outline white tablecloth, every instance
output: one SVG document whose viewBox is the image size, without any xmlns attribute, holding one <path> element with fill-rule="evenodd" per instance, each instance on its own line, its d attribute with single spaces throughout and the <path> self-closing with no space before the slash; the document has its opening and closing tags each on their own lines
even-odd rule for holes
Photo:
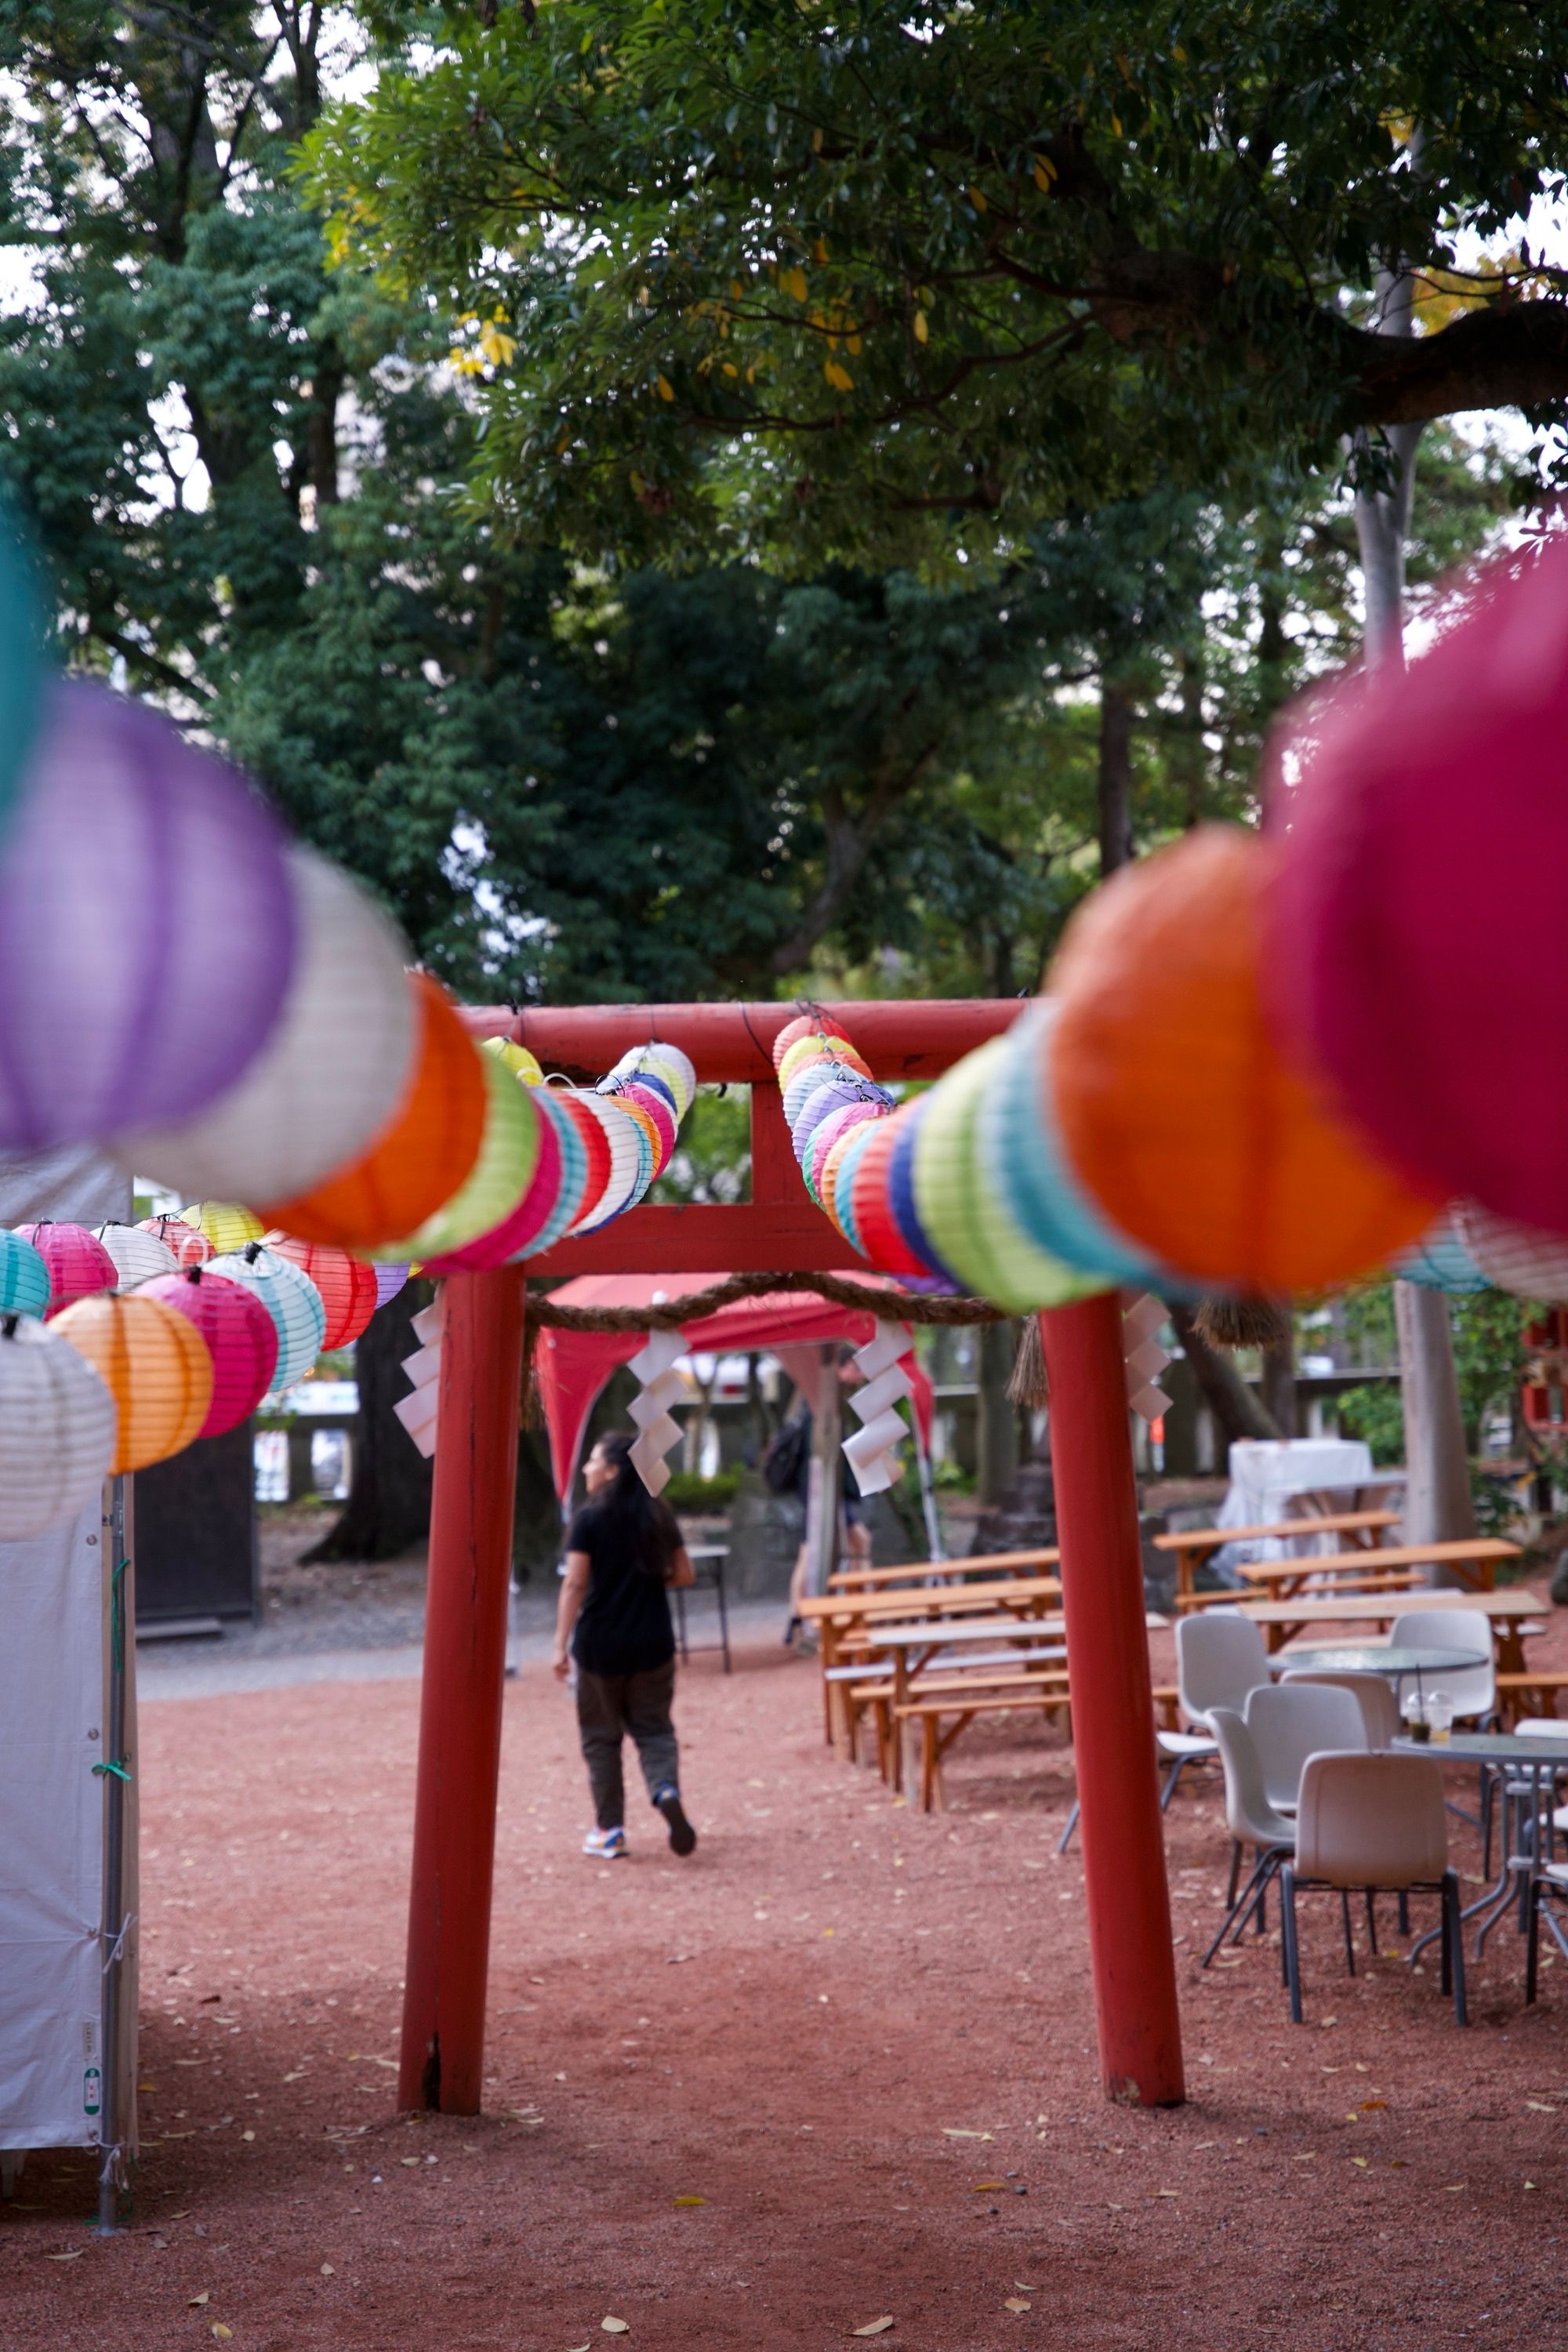
<svg viewBox="0 0 1568 2352">
<path fill-rule="evenodd" d="M 1229 1448 L 1230 1485 L 1217 1517 L 1218 1526 L 1243 1527 L 1303 1516 L 1301 1497 L 1322 1489 L 1352 1490 L 1372 1480 L 1374 1475 L 1369 1445 L 1365 1442 L 1335 1437 L 1289 1441 L 1235 1441 Z M 1243 1559 L 1262 1559 L 1342 1547 L 1342 1539 L 1309 1537 L 1283 1542 L 1274 1538 L 1226 1547 L 1216 1557 L 1216 1565 L 1235 1567 Z M 1354 1507 L 1348 1492 L 1340 1507 Z"/>
</svg>

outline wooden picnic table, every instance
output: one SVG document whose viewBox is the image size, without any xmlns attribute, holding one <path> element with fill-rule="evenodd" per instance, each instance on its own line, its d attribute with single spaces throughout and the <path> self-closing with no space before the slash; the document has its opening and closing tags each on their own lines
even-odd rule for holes
<svg viewBox="0 0 1568 2352">
<path fill-rule="evenodd" d="M 1004 1611 L 1031 1618 L 1061 1599 L 1059 1578 L 1022 1576 L 957 1585 L 933 1585 L 867 1592 L 836 1592 L 803 1599 L 798 1612 L 804 1620 L 818 1623 L 820 1636 L 826 1737 L 835 1742 L 832 1673 L 842 1664 L 846 1641 L 859 1630 L 876 1638 L 882 1623 L 913 1616 L 958 1620 L 973 1614 Z"/>
<path fill-rule="evenodd" d="M 828 1579 L 828 1593 L 867 1589 L 904 1580 L 937 1580 L 975 1573 L 1014 1572 L 1056 1566 L 1061 1558 L 1058 1548 L 1047 1548 L 995 1554 L 963 1556 L 945 1560 L 917 1562 L 880 1568 L 851 1568 L 836 1570 Z"/>
<path fill-rule="evenodd" d="M 1325 1533 L 1342 1535 L 1358 1543 L 1359 1549 L 1376 1549 L 1384 1529 L 1397 1524 L 1397 1514 L 1388 1509 L 1376 1508 L 1342 1513 L 1316 1515 L 1253 1526 L 1186 1529 L 1160 1534 L 1152 1538 L 1153 1549 L 1175 1555 L 1178 1600 L 1193 1592 L 1194 1574 L 1227 1543 L 1273 1539 L 1285 1540 Z"/>
<path fill-rule="evenodd" d="M 1390 1594 L 1239 1601 L 1239 1612 L 1264 1629 L 1268 1651 L 1277 1653 L 1298 1633 L 1324 1624 L 1352 1623 L 1389 1626 L 1395 1616 L 1426 1610 L 1460 1607 L 1483 1612 L 1492 1622 L 1500 1670 L 1523 1674 L 1521 1631 L 1524 1621 L 1543 1615 L 1543 1604 L 1530 1592 L 1511 1591 L 1472 1594 L 1427 1590 Z"/>
</svg>

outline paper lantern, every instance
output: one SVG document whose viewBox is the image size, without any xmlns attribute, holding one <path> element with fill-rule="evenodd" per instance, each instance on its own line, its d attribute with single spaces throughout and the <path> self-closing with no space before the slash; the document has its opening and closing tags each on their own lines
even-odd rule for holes
<svg viewBox="0 0 1568 2352">
<path fill-rule="evenodd" d="M 595 1098 L 586 1090 L 557 1086 L 550 1090 L 557 1107 L 568 1113 L 584 1150 L 584 1173 L 573 1219 L 564 1230 L 572 1230 L 588 1204 L 600 1199 L 612 1171 L 612 1151 L 608 1133 L 594 1108 Z"/>
<path fill-rule="evenodd" d="M 825 1014 L 806 1013 L 794 1019 L 783 1027 L 774 1040 L 772 1053 L 776 1074 L 785 1056 L 796 1044 L 815 1038 L 848 1043 L 836 1024 Z"/>
<path fill-rule="evenodd" d="M 238 775 L 185 740 L 169 719 L 98 685 L 72 682 L 48 688 L 24 795 L 0 852 L 0 1150 L 16 1152 L 116 1138 L 197 1114 L 239 1081 L 265 1047 L 279 1018 L 296 958 L 296 918 L 277 821 Z"/>
<path fill-rule="evenodd" d="M 0 1317 L 0 1541 L 27 1541 L 81 1511 L 98 1494 L 110 1471 L 117 1440 L 115 1402 L 100 1373 L 64 1339 L 37 1321 Z"/>
<path fill-rule="evenodd" d="M 205 1263 L 216 1254 L 212 1238 L 201 1226 L 189 1223 L 182 1216 L 154 1216 L 142 1221 L 141 1229 L 156 1238 L 170 1251 L 177 1267 Z M 237 1214 L 248 1217 L 249 1212 L 237 1211 Z"/>
<path fill-rule="evenodd" d="M 920 1216 L 914 1184 L 914 1154 L 921 1124 L 930 1112 L 929 1092 L 902 1106 L 885 1124 L 897 1130 L 887 1165 L 887 1188 L 889 1205 L 900 1234 L 922 1273 L 936 1276 L 955 1288 L 963 1287 L 958 1278 L 941 1257 Z"/>
<path fill-rule="evenodd" d="M 113 1475 L 134 1472 L 182 1452 L 201 1431 L 212 1403 L 214 1364 L 200 1333 L 185 1318 L 142 1290 L 125 1294 L 107 1292 L 83 1298 L 62 1311 L 52 1327 L 91 1365 L 110 1391 L 117 1416 L 117 1437 L 109 1470 Z"/>
<path fill-rule="evenodd" d="M 540 1125 L 537 1105 L 542 1091 L 521 1085 L 497 1057 L 474 1053 L 486 1089 L 485 1128 L 479 1155 L 459 1190 L 391 1254 L 417 1261 L 437 1259 L 494 1232 L 517 1209 L 530 1183 L 538 1157 Z"/>
<path fill-rule="evenodd" d="M 376 1304 L 379 1308 L 398 1294 L 407 1282 L 410 1269 L 407 1264 L 389 1263 L 377 1263 L 372 1268 L 376 1283 Z"/>
<path fill-rule="evenodd" d="M 237 1427 L 255 1412 L 273 1383 L 279 1355 L 279 1332 L 268 1308 L 251 1288 L 197 1265 L 151 1280 L 138 1295 L 151 1298 L 183 1317 L 202 1338 L 212 1364 L 212 1397 L 198 1435 L 205 1439 Z"/>
<path fill-rule="evenodd" d="M 1502 1219 L 1476 1202 L 1458 1203 L 1452 1215 L 1459 1244 L 1488 1283 L 1524 1298 L 1553 1305 L 1568 1305 L 1568 1238 Z"/>
<path fill-rule="evenodd" d="M 696 1090 L 696 1073 L 691 1058 L 681 1049 L 660 1040 L 654 1043 L 644 1056 L 642 1066 L 646 1075 L 662 1077 L 671 1087 L 678 1120 L 683 1118 L 690 1108 Z"/>
<path fill-rule="evenodd" d="M 368 1262 L 333 1245 L 310 1244 L 275 1230 L 265 1234 L 262 1244 L 270 1252 L 293 1263 L 309 1277 L 321 1298 L 324 1317 L 321 1352 L 352 1345 L 366 1326 L 378 1303 L 375 1272 Z"/>
<path fill-rule="evenodd" d="M 1490 1286 L 1489 1277 L 1475 1262 L 1458 1236 L 1452 1212 L 1448 1212 L 1425 1232 L 1412 1246 L 1393 1259 L 1390 1270 L 1398 1278 L 1455 1295 L 1478 1294 Z"/>
<path fill-rule="evenodd" d="M 117 1267 L 117 1288 L 126 1292 L 158 1276 L 176 1271 L 177 1260 L 169 1246 L 141 1225 L 110 1221 L 99 1226 L 95 1234 Z"/>
<path fill-rule="evenodd" d="M 943 1265 L 950 1265 L 969 1290 L 1019 1313 L 1067 1303 L 1110 1286 L 1106 1276 L 1077 1269 L 1039 1249 L 1013 1218 L 981 1147 L 979 1114 L 1013 1046 L 1004 1034 L 964 1057 L 929 1094 L 912 1148 L 912 1183 L 919 1221 Z"/>
<path fill-rule="evenodd" d="M 884 1115 L 877 1106 L 863 1102 L 851 1102 L 830 1112 L 813 1130 L 802 1163 L 802 1173 L 812 1198 L 822 1207 L 827 1208 L 826 1173 L 836 1150 L 858 1127 L 877 1121 Z"/>
<path fill-rule="evenodd" d="M 855 1189 L 858 1169 L 875 1133 L 886 1121 L 868 1120 L 850 1129 L 830 1153 L 824 1172 L 824 1204 L 838 1230 L 856 1250 L 866 1255 L 856 1212 Z"/>
<path fill-rule="evenodd" d="M 1502 1217 L 1547 1230 L 1568 1231 L 1568 1091 L 1543 1076 L 1541 1032 L 1568 992 L 1568 545 L 1555 537 L 1522 565 L 1512 552 L 1480 575 L 1463 618 L 1408 668 L 1383 666 L 1355 692 L 1342 692 L 1303 751 L 1304 778 L 1288 795 L 1289 844 L 1268 891 L 1269 1001 L 1282 1040 L 1297 1041 L 1328 1075 L 1346 1109 L 1390 1158 L 1443 1198 L 1473 1197 Z"/>
<path fill-rule="evenodd" d="M 23 1234 L 0 1229 L 0 1314 L 44 1318 L 50 1298 L 50 1277 L 47 1264 L 33 1242 Z"/>
<path fill-rule="evenodd" d="M 656 1139 L 655 1152 L 655 1175 L 663 1171 L 673 1151 L 677 1134 L 677 1122 L 671 1107 L 663 1095 L 641 1080 L 634 1080 L 627 1083 L 619 1099 L 627 1106 L 636 1105 L 651 1119 Z"/>
<path fill-rule="evenodd" d="M 1238 828 L 1208 826 L 1117 875 L 1082 905 L 1068 925 L 1053 977 L 1061 1006 L 1050 1048 L 1050 1088 L 1067 1158 L 1099 1207 L 1159 1257 L 1194 1276 L 1268 1294 L 1320 1288 L 1382 1263 L 1431 1223 L 1437 1204 L 1381 1162 L 1330 1108 L 1323 1087 L 1281 1057 L 1264 1019 L 1259 980 L 1267 885 L 1279 857 L 1276 845 Z"/>
<path fill-rule="evenodd" d="M 537 1059 L 530 1050 L 513 1041 L 500 1037 L 490 1037 L 481 1041 L 481 1050 L 495 1056 L 517 1077 L 526 1085 L 536 1086 L 543 1082 L 544 1074 Z"/>
<path fill-rule="evenodd" d="M 985 1165 L 1013 1219 L 1037 1248 L 1080 1271 L 1159 1289 L 1163 1295 L 1190 1295 L 1193 1286 L 1111 1223 L 1073 1173 L 1062 1148 L 1049 1082 L 1052 1043 L 1060 1008 L 1056 999 L 1038 999 L 1007 1034 L 1010 1050 L 978 1113 Z"/>
<path fill-rule="evenodd" d="M 585 1112 L 598 1121 L 609 1150 L 609 1171 L 597 1197 L 589 1191 L 584 1195 L 586 1204 L 576 1223 L 570 1230 L 573 1234 L 585 1233 L 608 1221 L 622 1211 L 633 1198 L 641 1170 L 642 1153 L 638 1131 L 616 1106 L 612 1097 L 586 1091 L 579 1098 Z"/>
<path fill-rule="evenodd" d="M 269 1313 L 278 1335 L 279 1351 L 273 1377 L 273 1392 L 282 1393 L 309 1373 L 321 1348 L 326 1318 L 321 1296 L 301 1268 L 253 1241 L 242 1251 L 216 1257 L 204 1271 L 209 1277 L 226 1277 L 250 1289 Z"/>
<path fill-rule="evenodd" d="M 315 1186 L 357 1160 L 386 1127 L 405 1095 L 416 1066 L 419 1024 L 403 971 L 401 945 L 390 922 L 360 885 L 312 852 L 297 845 L 288 852 L 300 943 L 292 976 L 273 1031 L 239 1081 L 180 1126 L 142 1129 L 117 1147 L 117 1158 L 186 1192 L 276 1202 Z"/>
<path fill-rule="evenodd" d="M 50 1302 L 45 1315 L 47 1320 L 81 1297 L 115 1287 L 119 1276 L 113 1260 L 98 1238 L 84 1226 L 68 1222 L 44 1221 L 15 1229 L 24 1240 L 31 1243 L 45 1261 L 49 1276 Z"/>
<path fill-rule="evenodd" d="M 248 1243 L 261 1239 L 266 1229 L 260 1218 L 252 1210 L 237 1203 L 216 1201 L 202 1201 L 188 1205 L 178 1213 L 180 1220 L 198 1229 L 211 1245 L 211 1255 L 231 1254 L 244 1248 Z"/>
<path fill-rule="evenodd" d="M 872 1123 L 855 1163 L 851 1185 L 851 1217 L 857 1234 L 856 1246 L 879 1270 L 901 1277 L 917 1276 L 925 1272 L 925 1264 L 909 1246 L 893 1213 L 890 1189 L 890 1161 L 902 1132 L 901 1113 L 896 1112 L 886 1119 Z"/>
<path fill-rule="evenodd" d="M 408 973 L 404 977 L 419 1032 L 418 1057 L 409 1086 L 389 1121 L 363 1156 L 300 1197 L 268 1207 L 270 1223 L 298 1237 L 375 1253 L 418 1227 L 458 1191 L 477 1161 L 486 1119 L 485 1057 L 476 1054 L 467 1031 L 441 986 L 427 975 Z"/>
<path fill-rule="evenodd" d="M 584 1194 L 588 1157 L 572 1109 L 561 1097 L 557 1089 L 546 1087 L 537 1097 L 542 1112 L 553 1123 L 561 1156 L 560 1174 L 555 1202 L 548 1217 L 521 1255 L 538 1255 L 554 1244 L 581 1213 Z"/>
</svg>

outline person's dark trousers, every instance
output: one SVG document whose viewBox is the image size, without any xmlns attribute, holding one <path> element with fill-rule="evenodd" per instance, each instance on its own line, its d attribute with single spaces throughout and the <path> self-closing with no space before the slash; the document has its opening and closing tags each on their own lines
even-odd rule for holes
<svg viewBox="0 0 1568 2352">
<path fill-rule="evenodd" d="M 671 1717 L 676 1665 L 674 1658 L 655 1668 L 626 1675 L 599 1675 L 578 1667 L 576 1699 L 581 1744 L 588 1772 L 599 1830 L 624 1827 L 625 1798 L 622 1762 L 622 1742 L 628 1734 L 635 1742 L 651 1801 L 661 1788 L 679 1786 L 679 1747 Z"/>
</svg>

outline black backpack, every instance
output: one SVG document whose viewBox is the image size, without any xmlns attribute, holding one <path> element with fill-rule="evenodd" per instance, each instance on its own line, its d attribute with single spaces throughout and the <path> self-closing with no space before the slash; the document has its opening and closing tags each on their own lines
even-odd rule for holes
<svg viewBox="0 0 1568 2352">
<path fill-rule="evenodd" d="M 808 1422 L 802 1417 L 787 1424 L 771 1442 L 763 1464 L 763 1477 L 770 1490 L 780 1496 L 796 1491 L 810 1449 L 810 1430 Z"/>
</svg>

